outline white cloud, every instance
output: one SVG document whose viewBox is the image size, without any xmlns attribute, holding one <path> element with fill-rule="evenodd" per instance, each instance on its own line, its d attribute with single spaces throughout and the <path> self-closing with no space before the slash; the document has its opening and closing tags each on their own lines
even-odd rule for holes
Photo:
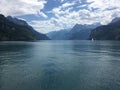
<svg viewBox="0 0 120 90">
<path fill-rule="evenodd" d="M 84 4 L 81 6 L 86 6 L 89 8 L 80 9 L 76 11 L 72 9 L 74 9 L 73 6 L 74 4 L 75 6 L 76 2 L 71 3 L 67 2 L 58 7 L 53 9 L 51 12 L 52 13 L 56 16 L 50 19 L 51 20 L 41 21 L 35 21 L 30 24 L 34 26 L 32 27 L 34 27 L 38 30 L 42 32 L 47 32 L 51 31 L 58 30 L 65 28 L 70 28 L 76 24 L 76 23 L 83 24 L 87 24 L 98 23 L 100 22 L 102 24 L 108 24 L 112 19 L 116 17 L 120 17 L 120 4 L 119 6 L 120 0 L 87 0 L 88 3 L 92 2 L 90 3 L 92 4 Z"/>
<path fill-rule="evenodd" d="M 64 0 L 61 0 L 61 2 L 64 2 Z"/>
<path fill-rule="evenodd" d="M 57 15 L 57 14 L 61 14 L 65 13 L 65 12 L 70 10 L 69 6 L 70 7 L 71 7 L 76 4 L 75 2 L 71 3 L 65 2 L 67 3 L 65 3 L 58 7 L 53 9 L 52 12 L 53 13 Z"/>
<path fill-rule="evenodd" d="M 48 17 L 45 13 L 41 12 L 39 12 L 39 15 L 45 18 L 49 18 Z"/>
<path fill-rule="evenodd" d="M 55 22 L 53 18 L 47 21 L 39 21 L 35 20 L 31 22 L 28 23 L 33 26 L 38 32 L 46 33 L 50 31 L 60 30 L 62 27 L 58 26 L 56 26 L 54 22 Z"/>
<path fill-rule="evenodd" d="M 116 17 L 120 17 L 120 4 L 119 6 L 120 0 L 87 0 L 87 2 L 92 2 L 88 7 L 91 12 L 91 16 L 95 16 L 94 17 L 96 16 L 100 23 L 101 22 L 102 24 L 106 24 L 109 23 L 112 19 Z M 97 9 L 93 11 L 92 12 L 93 9 Z"/>
<path fill-rule="evenodd" d="M 65 3 L 58 7 L 53 9 L 51 12 L 52 13 L 57 17 L 61 17 L 61 16 L 69 14 L 70 12 L 73 8 L 72 6 L 76 4 L 75 2 L 70 3 L 68 2 Z"/>
<path fill-rule="evenodd" d="M 1 13 L 7 16 L 9 15 L 14 16 L 16 16 L 28 14 L 36 14 L 40 11 L 39 10 L 43 9 L 46 2 L 45 0 L 39 0 L 41 1 L 35 0 L 0 0 L 0 13 Z"/>
<path fill-rule="evenodd" d="M 87 0 L 87 2 L 93 2 L 90 6 L 89 4 L 89 8 L 98 8 L 102 10 L 104 10 L 108 8 L 115 7 L 120 8 L 120 4 L 119 6 L 120 0 Z"/>
<path fill-rule="evenodd" d="M 67 7 L 75 5 L 74 1 L 73 3 L 69 3 L 67 2 L 65 3 L 60 7 L 63 8 L 67 8 Z"/>
</svg>

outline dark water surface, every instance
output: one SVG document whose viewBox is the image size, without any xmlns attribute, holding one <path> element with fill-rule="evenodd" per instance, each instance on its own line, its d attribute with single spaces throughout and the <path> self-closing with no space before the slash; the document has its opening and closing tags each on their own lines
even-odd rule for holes
<svg viewBox="0 0 120 90">
<path fill-rule="evenodd" d="M 120 42 L 116 41 L 93 41 L 95 42 L 89 41 L 41 41 L 39 42 L 0 42 L 0 90 L 120 90 Z"/>
</svg>

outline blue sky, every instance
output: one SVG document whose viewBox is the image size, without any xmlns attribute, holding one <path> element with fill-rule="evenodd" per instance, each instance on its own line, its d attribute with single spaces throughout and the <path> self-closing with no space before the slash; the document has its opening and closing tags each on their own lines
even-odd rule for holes
<svg viewBox="0 0 120 90">
<path fill-rule="evenodd" d="M 116 17 L 120 17 L 120 0 L 0 0 L 0 13 L 5 15 L 6 16 L 10 16 L 8 15 L 22 19 L 26 21 L 38 31 L 44 33 L 46 33 L 52 31 L 71 28 L 76 24 L 89 24 L 98 23 L 105 24 L 109 23 L 112 19 Z"/>
</svg>

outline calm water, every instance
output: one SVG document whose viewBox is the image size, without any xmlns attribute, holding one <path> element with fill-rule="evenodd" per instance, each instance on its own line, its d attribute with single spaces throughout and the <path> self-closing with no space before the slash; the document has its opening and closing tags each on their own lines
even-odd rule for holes
<svg viewBox="0 0 120 90">
<path fill-rule="evenodd" d="M 120 90 L 120 42 L 116 41 L 93 41 L 95 42 L 89 41 L 41 41 L 39 42 L 0 42 L 0 90 Z"/>
</svg>

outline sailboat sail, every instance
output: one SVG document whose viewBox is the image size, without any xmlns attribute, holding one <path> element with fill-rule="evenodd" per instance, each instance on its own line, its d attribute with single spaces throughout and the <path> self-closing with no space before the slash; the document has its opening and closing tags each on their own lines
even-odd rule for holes
<svg viewBox="0 0 120 90">
<path fill-rule="evenodd" d="M 92 40 L 93 41 L 94 41 L 93 37 Z"/>
</svg>

